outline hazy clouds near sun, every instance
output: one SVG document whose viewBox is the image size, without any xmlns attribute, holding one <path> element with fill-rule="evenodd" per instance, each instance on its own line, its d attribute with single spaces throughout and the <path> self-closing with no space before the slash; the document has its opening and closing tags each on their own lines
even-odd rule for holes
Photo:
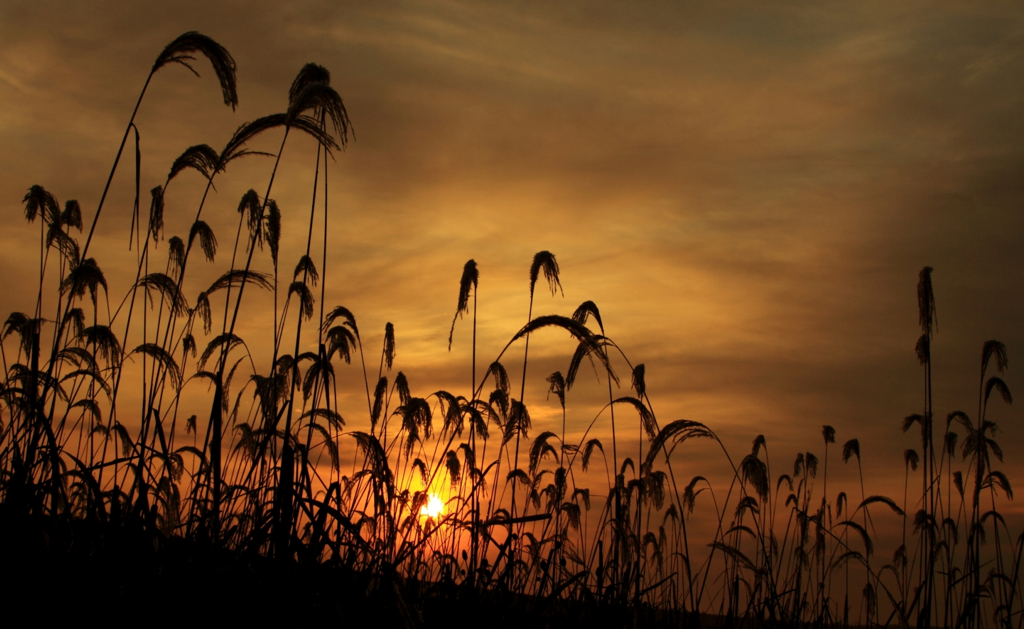
<svg viewBox="0 0 1024 629">
<path fill-rule="evenodd" d="M 469 329 L 460 323 L 451 357 L 446 342 L 463 262 L 474 257 L 480 266 L 481 361 L 489 361 L 526 319 L 529 262 L 543 248 L 558 255 L 566 297 L 539 296 L 535 312 L 568 314 L 585 299 L 599 304 L 609 333 L 635 362 L 646 362 L 649 389 L 662 422 L 683 417 L 707 422 L 737 447 L 763 432 L 785 459 L 798 449 L 820 448 L 820 425 L 833 424 L 841 441 L 855 436 L 878 449 L 875 466 L 903 465 L 898 452 L 917 440 L 899 434 L 899 419 L 920 409 L 920 371 L 912 351 L 918 334 L 915 287 L 920 267 L 933 265 L 940 329 L 934 346 L 937 412 L 976 408 L 977 357 L 984 340 L 998 338 L 1010 349 L 1010 390 L 1020 390 L 1024 198 L 1024 13 L 1014 4 L 861 3 L 806 6 L 718 3 L 709 8 L 673 2 L 628 6 L 621 3 L 395 3 L 363 2 L 83 4 L 7 2 L 0 6 L 0 207 L 11 226 L 2 232 L 0 299 L 7 311 L 28 308 L 20 276 L 32 277 L 32 232 L 22 221 L 20 199 L 32 183 L 81 202 L 88 222 L 140 87 L 159 49 L 185 30 L 199 30 L 226 46 L 238 63 L 240 107 L 224 108 L 207 62 L 198 60 L 199 80 L 180 68 L 161 69 L 140 112 L 144 191 L 162 182 L 169 164 L 185 147 L 202 141 L 219 148 L 241 122 L 284 109 L 290 79 L 309 60 L 327 66 L 353 120 L 357 138 L 331 167 L 332 221 L 327 304 L 343 303 L 356 312 L 368 346 L 376 346 L 386 320 L 397 326 L 400 367 L 423 396 L 467 370 Z M 296 260 L 312 183 L 314 147 L 301 141 L 289 145 L 274 193 L 288 217 L 283 266 Z M 114 202 L 101 222 L 99 261 L 110 273 L 135 259 L 126 249 L 133 183 L 126 165 L 116 178 Z M 261 191 L 272 163 L 252 157 L 219 181 L 213 225 L 227 252 L 238 198 L 249 186 Z M 168 195 L 168 234 L 185 234 L 202 188 L 193 180 L 174 184 Z M 543 376 L 566 363 L 573 346 L 555 334 L 530 346 L 547 359 L 533 370 L 535 397 L 543 402 Z M 1007 443 L 1024 435 L 1013 408 L 997 412 Z"/>
</svg>

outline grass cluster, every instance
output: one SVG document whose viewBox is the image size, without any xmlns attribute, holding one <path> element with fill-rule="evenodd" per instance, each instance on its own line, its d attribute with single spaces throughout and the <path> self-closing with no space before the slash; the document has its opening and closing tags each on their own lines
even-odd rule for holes
<svg viewBox="0 0 1024 629">
<path fill-rule="evenodd" d="M 347 143 L 352 126 L 326 69 L 312 63 L 302 68 L 289 90 L 287 110 L 241 125 L 221 152 L 203 144 L 187 148 L 145 200 L 140 188 L 137 114 L 150 82 L 163 66 L 209 59 L 229 107 L 237 104 L 234 61 L 225 49 L 202 34 L 186 33 L 161 51 L 142 90 L 88 231 L 77 201 L 61 204 L 45 188 L 33 185 L 24 198 L 25 218 L 39 226 L 39 281 L 34 312 L 13 312 L 2 327 L 3 380 L 0 385 L 0 499 L 4 562 L 41 583 L 53 572 L 71 576 L 58 595 L 76 608 L 112 591 L 141 610 L 155 596 L 178 599 L 182 608 L 215 599 L 228 617 L 275 615 L 355 618 L 370 609 L 374 620 L 409 626 L 493 617 L 513 625 L 620 624 L 784 626 L 1022 626 L 1021 540 L 1008 529 L 998 506 L 1012 494 L 1008 478 L 993 466 L 1003 456 L 987 413 L 990 401 L 1012 401 L 1005 381 L 989 373 L 1007 368 L 1006 349 L 996 340 L 983 344 L 976 413 L 952 412 L 935 428 L 932 406 L 931 353 L 935 308 L 929 267 L 919 277 L 921 336 L 916 349 L 924 374 L 923 408 L 902 426 L 920 429 L 920 450 L 907 450 L 903 501 L 865 491 L 829 494 L 829 457 L 860 468 L 859 441 L 838 445 L 834 428 L 822 426 L 822 456 L 802 452 L 782 474 L 773 471 L 763 435 L 741 459 L 730 456 L 711 427 L 687 419 L 659 424 L 646 391 L 644 364 L 634 364 L 605 333 L 599 308 L 586 301 L 569 316 L 533 314 L 535 290 L 561 291 L 556 256 L 542 250 L 529 267 L 529 317 L 495 359 L 478 364 L 476 337 L 478 268 L 472 259 L 463 268 L 453 325 L 473 325 L 471 377 L 463 394 L 440 390 L 418 398 L 403 374 L 394 370 L 396 332 L 388 323 L 380 351 L 370 350 L 371 379 L 356 317 L 345 306 L 325 307 L 329 214 L 327 157 Z M 135 210 L 131 227 L 138 268 L 123 300 L 113 309 L 106 277 L 89 250 L 116 170 L 135 131 Z M 291 134 L 310 135 L 319 145 L 305 248 L 294 265 L 281 259 L 281 211 L 273 198 L 274 178 Z M 195 265 L 228 258 L 203 215 L 215 182 L 236 159 L 247 156 L 275 160 L 262 193 L 250 189 L 237 204 L 237 227 L 226 269 L 190 301 Z M 531 335 L 544 327 L 565 330 L 578 344 L 566 370 L 545 377 L 562 413 L 561 430 L 533 432 L 526 394 Z M 155 260 L 155 244 L 164 239 L 163 203 L 175 178 L 199 175 L 208 183 L 187 237 L 166 238 L 167 260 Z M 578 439 L 566 431 L 566 401 L 580 368 L 596 370 L 607 384 L 607 402 Z M 237 330 L 253 290 L 273 293 L 271 358 L 258 360 Z M 732 479 L 719 488 L 672 456 L 688 440 L 703 440 L 721 449 Z M 335 367 L 347 363 L 367 401 L 365 418 L 341 417 Z M 875 517 L 902 520 L 902 541 L 891 557 L 876 552 Z M 275 154 L 249 149 L 252 139 L 273 133 L 282 139 Z M 358 464 L 348 473 L 339 456 L 343 442 L 355 443 Z M 204 400 L 209 412 L 184 416 L 184 400 Z M 711 540 L 693 537 L 693 517 L 710 524 Z M 39 591 L 23 588 L 8 595 L 27 602 Z M 429 511 L 431 494 L 443 496 L 443 511 Z M 523 348 L 522 366 L 508 358 L 512 346 Z M 603 474 L 605 485 L 585 486 Z"/>
</svg>

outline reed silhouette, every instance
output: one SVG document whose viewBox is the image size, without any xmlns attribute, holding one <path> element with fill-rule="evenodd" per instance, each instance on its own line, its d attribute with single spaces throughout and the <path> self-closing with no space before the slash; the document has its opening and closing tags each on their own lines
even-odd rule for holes
<svg viewBox="0 0 1024 629">
<path fill-rule="evenodd" d="M 39 580 L 52 572 L 102 575 L 64 595 L 17 586 L 7 598 L 23 605 L 56 595 L 78 606 L 116 591 L 124 609 L 140 613 L 169 591 L 221 610 L 227 619 L 359 618 L 409 627 L 489 620 L 497 626 L 956 626 L 1024 627 L 1020 571 L 1024 536 L 1014 537 L 999 509 L 1012 495 L 1010 480 L 993 465 L 1004 458 L 988 408 L 993 399 L 1013 400 L 1000 374 L 1008 367 L 1007 349 L 997 340 L 982 344 L 977 414 L 950 412 L 938 450 L 933 437 L 932 353 L 937 321 L 931 267 L 921 270 L 918 287 L 920 338 L 915 349 L 925 375 L 922 412 L 906 416 L 901 429 L 921 428 L 920 450 L 905 450 L 903 504 L 866 490 L 858 438 L 844 441 L 840 471 L 857 458 L 845 484 L 835 478 L 836 428 L 821 426 L 823 454 L 799 452 L 790 471 L 773 476 L 764 435 L 754 438 L 750 453 L 735 460 L 711 426 L 685 419 L 659 423 L 647 387 L 647 371 L 608 337 L 598 305 L 587 300 L 570 315 L 534 315 L 535 290 L 542 277 L 553 296 L 562 290 L 556 255 L 541 250 L 529 266 L 528 318 L 478 374 L 477 315 L 480 270 L 473 259 L 463 266 L 447 348 L 453 347 L 457 322 L 473 308 L 469 385 L 417 395 L 397 364 L 396 329 L 385 325 L 376 383 L 371 393 L 360 331 L 351 309 L 325 304 L 328 269 L 329 157 L 347 146 L 353 125 L 325 67 L 304 65 L 288 90 L 286 111 L 241 125 L 220 153 L 204 144 L 186 148 L 151 194 L 148 217 L 140 210 L 141 156 L 136 142 L 135 211 L 129 228 L 137 265 L 120 304 L 111 309 L 111 283 L 88 251 L 116 170 L 148 86 L 158 69 L 202 55 L 211 62 L 227 105 L 236 106 L 235 62 L 221 45 L 193 31 L 163 49 L 145 82 L 84 241 L 81 207 L 34 184 L 23 198 L 25 219 L 39 222 L 39 279 L 30 313 L 12 312 L 0 331 L 4 376 L 0 398 L 0 521 L 5 566 Z M 275 162 L 262 195 L 251 189 L 241 198 L 230 260 L 214 282 L 197 291 L 192 251 L 214 266 L 221 245 L 202 212 L 219 211 L 213 183 L 237 158 L 272 157 Z M 317 143 L 306 239 L 294 267 L 282 259 L 283 210 L 271 196 L 290 132 L 309 134 Z M 207 182 L 186 239 L 170 236 L 166 263 L 154 260 L 173 180 L 199 175 Z M 528 371 L 532 335 L 548 327 L 566 332 L 577 345 L 561 369 L 543 377 Z M 273 293 L 269 361 L 238 334 L 254 290 Z M 608 397 L 588 422 L 578 422 L 573 390 L 588 363 Z M 716 486 L 681 455 L 696 439 L 720 449 L 726 482 Z M 342 363 L 358 370 L 343 381 L 366 392 L 366 416 L 343 418 L 338 403 Z M 876 519 L 901 533 L 890 563 L 877 551 Z M 558 427 L 533 434 L 530 409 L 555 403 Z M 248 148 L 253 139 L 278 128 L 282 139 L 274 154 Z M 523 347 L 520 382 L 512 382 L 502 360 Z M 547 399 L 527 400 L 527 381 L 545 382 Z M 155 579 L 164 594 L 142 588 L 139 577 Z M 343 468 L 341 452 L 355 450 L 351 471 Z M 835 487 L 860 488 L 858 500 Z M 208 412 L 185 415 L 197 403 Z"/>
</svg>

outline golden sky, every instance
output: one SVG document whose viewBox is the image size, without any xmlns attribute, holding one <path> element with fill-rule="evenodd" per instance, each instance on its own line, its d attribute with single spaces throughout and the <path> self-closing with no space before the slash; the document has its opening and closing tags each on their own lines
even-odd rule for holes
<svg viewBox="0 0 1024 629">
<path fill-rule="evenodd" d="M 159 71 L 140 110 L 143 191 L 161 183 L 172 160 L 192 143 L 221 147 L 240 123 L 285 109 L 290 81 L 306 61 L 326 65 L 352 119 L 357 139 L 330 165 L 331 207 L 327 305 L 343 304 L 356 313 L 373 372 L 385 322 L 395 323 L 400 368 L 421 397 L 439 388 L 468 390 L 469 326 L 459 322 L 451 355 L 446 345 L 463 263 L 473 257 L 480 267 L 480 362 L 485 365 L 527 320 L 529 264 L 537 250 L 553 251 L 561 267 L 564 298 L 539 291 L 534 314 L 569 314 L 585 299 L 598 303 L 610 337 L 647 370 L 648 388 L 661 424 L 682 417 L 706 422 L 739 454 L 762 432 L 779 461 L 821 446 L 820 425 L 834 425 L 838 442 L 860 437 L 866 470 L 880 494 L 916 437 L 898 432 L 902 417 L 921 411 L 922 371 L 916 362 L 918 271 L 933 266 L 939 326 L 933 349 L 937 415 L 977 408 L 978 359 L 983 341 L 999 338 L 1010 350 L 1009 389 L 1024 396 L 1019 374 L 1024 354 L 1024 12 L 1017 3 L 691 3 L 401 2 L 6 2 L 0 4 L 0 207 L 0 302 L 5 312 L 30 309 L 38 232 L 25 225 L 20 200 L 33 183 L 81 203 L 88 224 L 141 85 L 161 48 L 184 31 L 197 30 L 224 44 L 238 62 L 239 108 L 225 108 L 208 62 L 198 60 L 199 80 L 178 66 Z M 282 266 L 289 269 L 303 246 L 316 146 L 302 138 L 288 145 L 273 194 L 286 214 Z M 127 250 L 133 181 L 126 158 L 101 221 L 94 253 L 111 280 L 112 301 L 121 300 L 135 254 Z M 229 257 L 238 197 L 251 186 L 262 193 L 273 160 L 250 157 L 220 179 L 208 218 Z M 546 374 L 566 366 L 574 346 L 561 332 L 536 335 L 526 396 L 541 424 L 555 417 L 544 397 Z M 203 186 L 192 174 L 173 183 L 167 198 L 167 234 L 186 235 Z M 1022 479 L 1020 412 L 995 403 L 1010 481 Z M 582 378 L 578 402 L 569 395 L 570 423 L 588 423 L 601 388 Z M 355 384 L 350 413 L 358 414 L 362 382 L 354 369 L 338 376 Z M 253 337 L 265 332 L 268 324 L 254 316 L 244 329 Z M 276 150 L 279 139 L 268 137 L 262 150 Z"/>
</svg>

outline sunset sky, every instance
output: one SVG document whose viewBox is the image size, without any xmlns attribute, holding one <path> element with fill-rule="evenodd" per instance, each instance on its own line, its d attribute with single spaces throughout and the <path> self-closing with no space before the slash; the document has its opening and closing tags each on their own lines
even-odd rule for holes
<svg viewBox="0 0 1024 629">
<path fill-rule="evenodd" d="M 33 306 L 39 228 L 25 225 L 21 200 L 30 185 L 41 184 L 61 199 L 79 199 L 88 224 L 139 91 L 160 49 L 183 32 L 196 29 L 226 46 L 238 64 L 239 107 L 224 107 L 210 64 L 198 59 L 199 80 L 177 65 L 158 72 L 139 113 L 143 191 L 162 183 L 172 160 L 191 144 L 223 146 L 238 124 L 285 109 L 290 81 L 307 61 L 327 66 L 351 117 L 356 137 L 330 166 L 331 213 L 327 305 L 344 304 L 357 315 L 373 377 L 385 322 L 396 325 L 399 368 L 421 397 L 443 387 L 466 395 L 469 377 L 469 321 L 458 322 L 451 354 L 446 346 L 463 264 L 472 257 L 479 264 L 480 372 L 527 319 L 530 259 L 541 249 L 557 254 L 565 294 L 552 297 L 539 285 L 534 314 L 569 314 L 586 299 L 599 305 L 609 334 L 634 362 L 646 364 L 649 393 L 661 424 L 684 417 L 708 423 L 740 455 L 763 432 L 778 462 L 821 447 L 821 424 L 834 425 L 839 443 L 857 436 L 877 494 L 897 472 L 902 492 L 903 448 L 920 447 L 917 436 L 900 434 L 901 419 L 922 409 L 922 369 L 916 362 L 918 272 L 932 265 L 939 329 L 933 346 L 936 416 L 958 409 L 976 415 L 980 348 L 988 338 L 1006 342 L 1011 362 L 1005 379 L 1013 393 L 1024 397 L 1024 10 L 1016 2 L 692 3 L 400 2 L 6 2 L 0 4 L 0 287 L 0 316 Z M 109 276 L 113 306 L 124 296 L 135 254 L 127 250 L 133 188 L 131 156 L 125 154 L 92 251 Z M 273 193 L 285 213 L 283 268 L 290 269 L 303 247 L 316 151 L 310 140 L 289 142 Z M 263 193 L 273 160 L 253 157 L 227 170 L 207 218 L 220 240 L 219 270 L 229 258 L 239 196 L 250 187 Z M 556 420 L 543 377 L 566 366 L 575 346 L 560 332 L 545 332 L 532 339 L 527 394 L 539 426 Z M 1024 431 L 1018 407 L 992 403 L 1007 461 L 1000 466 L 1019 487 L 1024 477 Z M 187 235 L 203 185 L 192 173 L 173 182 L 167 197 L 167 234 Z M 570 425 L 583 426 L 591 420 L 602 390 L 589 374 L 569 397 Z M 353 384 L 348 424 L 366 423 L 361 377 L 354 368 L 338 374 Z M 242 336 L 266 334 L 268 323 L 253 316 Z M 276 150 L 281 139 L 269 135 L 257 149 Z M 197 279 L 185 288 L 189 299 L 204 287 Z M 506 364 L 518 375 L 521 349 Z"/>
</svg>

